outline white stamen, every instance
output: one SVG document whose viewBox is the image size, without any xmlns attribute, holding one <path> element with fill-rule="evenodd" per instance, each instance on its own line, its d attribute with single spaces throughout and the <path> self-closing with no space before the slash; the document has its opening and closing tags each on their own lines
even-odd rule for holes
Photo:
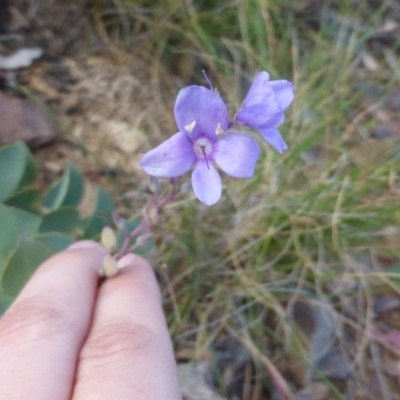
<svg viewBox="0 0 400 400">
<path fill-rule="evenodd" d="M 224 131 L 220 123 L 218 123 L 216 131 L 216 134 L 219 135 L 223 133 Z"/>
<path fill-rule="evenodd" d="M 189 124 L 184 127 L 187 132 L 190 133 L 192 132 L 196 124 L 196 121 L 193 121 L 193 122 Z"/>
</svg>

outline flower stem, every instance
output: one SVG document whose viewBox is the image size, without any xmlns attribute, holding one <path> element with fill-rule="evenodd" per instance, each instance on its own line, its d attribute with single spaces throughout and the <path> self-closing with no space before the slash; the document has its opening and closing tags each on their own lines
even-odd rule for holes
<svg viewBox="0 0 400 400">
<path fill-rule="evenodd" d="M 143 245 L 154 236 L 151 230 L 151 224 L 149 220 L 149 216 L 151 213 L 159 214 L 160 209 L 176 198 L 175 189 L 180 178 L 171 178 L 170 182 L 170 186 L 167 193 L 164 198 L 160 199 L 157 193 L 154 194 L 144 209 L 144 214 L 143 218 L 137 227 L 131 232 L 127 231 L 123 232 L 125 237 L 122 246 L 115 256 L 116 261 L 120 259 L 125 255 L 135 250 L 139 247 Z M 136 242 L 132 244 L 131 243 L 136 237 Z M 138 241 L 140 235 L 142 235 Z"/>
<path fill-rule="evenodd" d="M 150 225 L 146 219 L 143 219 L 137 227 L 131 232 L 127 232 L 123 243 L 120 250 L 119 251 L 114 257 L 118 260 L 128 253 L 129 253 L 129 250 L 130 242 L 136 237 L 140 234 L 150 229 Z"/>
</svg>

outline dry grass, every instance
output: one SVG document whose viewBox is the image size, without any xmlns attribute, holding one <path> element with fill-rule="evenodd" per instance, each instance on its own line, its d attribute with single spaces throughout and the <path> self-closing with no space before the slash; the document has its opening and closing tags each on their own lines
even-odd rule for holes
<svg viewBox="0 0 400 400">
<path fill-rule="evenodd" d="M 190 197 L 165 209 L 159 227 L 159 270 L 164 289 L 168 323 L 181 359 L 211 359 L 215 361 L 214 379 L 222 395 L 233 399 L 256 400 L 275 398 L 300 398 L 300 393 L 314 399 L 318 388 L 327 398 L 348 399 L 395 399 L 399 390 L 396 381 L 384 368 L 385 360 L 399 360 L 395 353 L 372 338 L 375 331 L 392 327 L 377 316 L 375 305 L 379 295 L 389 293 L 398 296 L 398 277 L 390 269 L 399 259 L 400 192 L 399 121 L 395 102 L 399 95 L 398 40 L 389 43 L 379 38 L 396 7 L 391 1 L 381 2 L 381 7 L 359 0 L 317 2 L 312 0 L 298 2 L 257 0 L 205 2 L 169 0 L 157 2 L 125 0 L 104 1 L 94 0 L 89 3 L 92 28 L 118 57 L 129 52 L 144 61 L 148 66 L 152 105 L 168 120 L 163 127 L 144 123 L 136 128 L 147 132 L 146 146 L 155 145 L 174 132 L 164 129 L 173 125 L 170 101 L 184 84 L 203 83 L 201 70 L 206 69 L 215 85 L 234 110 L 240 103 L 254 74 L 260 70 L 268 70 L 274 79 L 285 78 L 295 82 L 296 97 L 281 131 L 290 148 L 282 157 L 260 141 L 263 151 L 254 179 L 246 181 L 225 179 L 223 200 L 209 209 Z M 120 196 L 125 212 L 136 213 L 145 196 L 141 193 Z M 387 127 L 388 137 L 377 138 L 377 131 Z"/>
</svg>

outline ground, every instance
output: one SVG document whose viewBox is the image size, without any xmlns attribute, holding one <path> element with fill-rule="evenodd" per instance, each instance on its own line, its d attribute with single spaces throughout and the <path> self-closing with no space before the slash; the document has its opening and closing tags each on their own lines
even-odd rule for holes
<svg viewBox="0 0 400 400">
<path fill-rule="evenodd" d="M 266 30 L 266 40 L 253 40 L 277 15 L 274 3 L 239 1 L 241 42 L 233 35 L 216 42 L 217 53 L 204 38 L 206 34 L 194 13 L 198 2 L 185 2 L 187 14 L 167 14 L 184 6 L 177 2 L 160 2 L 157 23 L 166 28 L 179 23 L 183 28 L 168 33 L 171 43 L 177 42 L 176 31 L 196 44 L 186 53 L 174 52 L 175 63 L 163 64 L 155 46 L 150 55 L 146 43 L 165 38 L 142 27 L 148 22 L 146 0 L 135 10 L 137 27 L 110 3 L 97 1 L 84 2 L 15 0 L 9 4 L 9 18 L 5 12 L 6 2 L 0 4 L 1 55 L 24 47 L 40 47 L 44 54 L 28 67 L 0 74 L 0 105 L 8 104 L 18 117 L 19 134 L 29 133 L 50 142 L 40 146 L 33 140 L 33 150 L 40 167 L 42 186 L 47 186 L 61 174 L 67 162 L 75 163 L 87 178 L 106 187 L 114 196 L 122 215 L 138 212 L 146 200 L 148 179 L 138 165 L 142 153 L 176 131 L 172 111 L 177 90 L 193 78 L 191 70 L 207 61 L 212 79 L 218 69 L 238 78 L 233 83 L 223 76 L 219 82 L 240 94 L 246 83 L 238 71 L 259 64 L 266 45 L 278 62 L 269 64 L 274 74 L 293 73 L 298 99 L 285 132 L 294 153 L 278 160 L 267 148 L 255 182 L 225 188 L 225 197 L 213 210 L 185 203 L 185 210 L 174 207 L 165 212 L 164 235 L 158 244 L 165 263 L 159 270 L 170 328 L 173 335 L 181 374 L 186 376 L 188 400 L 195 400 L 194 386 L 203 390 L 197 399 L 220 399 L 210 388 L 217 387 L 222 398 L 257 400 L 294 398 L 299 400 L 348 399 L 400 399 L 400 300 L 396 281 L 384 274 L 399 261 L 398 160 L 391 152 L 399 148 L 399 122 L 398 39 L 400 12 L 397 2 L 387 2 L 389 8 L 380 10 L 381 2 L 341 2 L 349 7 L 345 19 L 337 10 L 340 2 L 300 1 L 293 5 L 299 23 L 292 31 L 285 19 L 282 36 Z M 203 2 L 209 31 L 234 29 L 214 24 L 207 11 L 214 8 L 210 2 Z M 264 19 L 245 20 L 253 5 Z M 127 38 L 122 32 L 129 29 L 138 34 Z M 299 50 L 304 43 L 312 43 L 304 54 Z M 287 2 L 282 1 L 282 14 L 287 17 Z M 365 35 L 362 50 L 356 35 Z M 118 20 L 121 29 L 111 29 Z M 290 52 L 292 69 L 286 62 Z M 229 12 L 231 6 L 217 12 Z"/>
<path fill-rule="evenodd" d="M 160 92 L 165 90 L 157 79 L 152 81 L 152 71 L 140 55 L 123 52 L 103 41 L 95 31 L 89 32 L 91 14 L 85 7 L 49 1 L 36 7 L 30 2 L 18 1 L 10 8 L 12 16 L 8 22 L 8 40 L 3 42 L 2 49 L 6 54 L 22 47 L 38 47 L 43 49 L 43 56 L 27 69 L 16 70 L 6 76 L 7 94 L 14 97 L 21 95 L 22 87 L 32 102 L 39 105 L 40 111 L 27 118 L 25 125 L 32 125 L 46 113 L 52 121 L 52 127 L 46 127 L 47 135 L 41 123 L 32 134 L 39 142 L 48 141 L 45 146 L 37 146 L 33 139 L 33 146 L 45 182 L 49 183 L 62 172 L 68 162 L 76 163 L 86 175 L 96 182 L 106 184 L 114 192 L 129 191 L 135 188 L 122 187 L 127 182 L 142 185 L 146 178 L 138 166 L 140 154 L 151 146 L 147 133 L 149 129 L 162 135 L 161 128 L 170 133 L 174 129 L 171 114 L 173 103 L 172 97 L 165 100 Z M 118 188 L 108 179 L 110 175 L 118 178 Z"/>
</svg>

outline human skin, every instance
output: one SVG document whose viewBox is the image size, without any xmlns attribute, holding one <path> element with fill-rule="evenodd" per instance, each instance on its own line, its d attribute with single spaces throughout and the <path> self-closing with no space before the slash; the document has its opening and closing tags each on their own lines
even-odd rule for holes
<svg viewBox="0 0 400 400">
<path fill-rule="evenodd" d="M 0 399 L 15 400 L 110 400 L 138 399 L 143 400 L 177 400 L 181 399 L 172 345 L 161 304 L 160 291 L 152 269 L 144 259 L 130 253 L 118 262 L 122 268 L 118 275 L 99 284 L 98 271 L 106 254 L 105 248 L 94 242 L 86 241 L 76 243 L 68 249 L 54 256 L 41 265 L 0 321 Z"/>
</svg>

